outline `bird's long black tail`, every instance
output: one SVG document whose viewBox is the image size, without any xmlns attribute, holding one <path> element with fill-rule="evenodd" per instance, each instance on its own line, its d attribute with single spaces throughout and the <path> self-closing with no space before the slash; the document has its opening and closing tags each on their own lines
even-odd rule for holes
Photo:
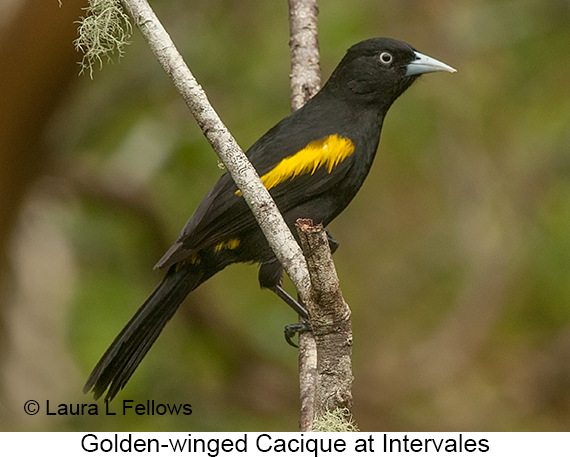
<svg viewBox="0 0 570 457">
<path fill-rule="evenodd" d="M 162 281 L 157 287 L 115 339 L 92 371 L 83 389 L 85 393 L 92 390 L 96 400 L 109 388 L 105 400 L 110 401 L 123 388 L 166 324 L 172 317 L 186 296 L 208 277 L 203 270 L 193 265 L 173 265 L 169 270 Z"/>
</svg>

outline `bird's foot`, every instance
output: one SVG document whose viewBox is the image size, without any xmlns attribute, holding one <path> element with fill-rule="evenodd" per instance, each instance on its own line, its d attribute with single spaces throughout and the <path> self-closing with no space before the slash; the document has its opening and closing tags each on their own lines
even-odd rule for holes
<svg viewBox="0 0 570 457">
<path fill-rule="evenodd" d="M 298 345 L 293 342 L 292 339 L 296 333 L 300 334 L 311 331 L 310 323 L 306 322 L 301 323 L 291 324 L 286 326 L 284 330 L 285 338 L 288 344 L 298 349 Z"/>
</svg>

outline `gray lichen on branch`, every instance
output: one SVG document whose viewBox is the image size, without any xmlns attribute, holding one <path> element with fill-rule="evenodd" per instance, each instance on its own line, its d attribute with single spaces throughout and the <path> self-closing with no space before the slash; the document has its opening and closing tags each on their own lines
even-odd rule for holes
<svg viewBox="0 0 570 457">
<path fill-rule="evenodd" d="M 88 72 L 92 79 L 94 66 L 98 65 L 102 68 L 104 60 L 111 61 L 114 54 L 119 58 L 123 56 L 125 46 L 130 44 L 129 40 L 132 33 L 132 27 L 129 16 L 123 10 L 119 0 L 89 0 L 89 6 L 85 8 L 86 16 L 81 18 L 78 22 L 78 37 L 74 42 L 76 49 L 84 55 L 80 63 L 81 68 L 80 74 Z"/>
</svg>

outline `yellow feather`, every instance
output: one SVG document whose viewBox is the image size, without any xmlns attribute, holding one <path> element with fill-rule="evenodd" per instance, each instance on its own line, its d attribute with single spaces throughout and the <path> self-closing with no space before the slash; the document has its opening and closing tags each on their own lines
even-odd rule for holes
<svg viewBox="0 0 570 457">
<path fill-rule="evenodd" d="M 240 246 L 240 242 L 239 238 L 232 238 L 228 240 L 220 242 L 214 246 L 214 252 L 218 252 L 224 249 L 234 250 L 235 249 Z"/>
<path fill-rule="evenodd" d="M 311 142 L 306 147 L 295 154 L 284 159 L 272 170 L 261 177 L 262 182 L 268 190 L 287 180 L 306 173 L 314 174 L 320 167 L 325 166 L 329 173 L 341 162 L 354 152 L 354 144 L 350 139 L 334 135 L 329 136 L 329 137 Z"/>
<path fill-rule="evenodd" d="M 287 180 L 306 173 L 314 174 L 320 167 L 325 166 L 329 174 L 340 163 L 353 153 L 355 147 L 353 142 L 349 139 L 335 134 L 312 142 L 295 154 L 284 159 L 280 162 L 270 171 L 261 177 L 261 181 L 268 190 Z M 235 195 L 241 196 L 241 192 L 238 190 Z"/>
</svg>

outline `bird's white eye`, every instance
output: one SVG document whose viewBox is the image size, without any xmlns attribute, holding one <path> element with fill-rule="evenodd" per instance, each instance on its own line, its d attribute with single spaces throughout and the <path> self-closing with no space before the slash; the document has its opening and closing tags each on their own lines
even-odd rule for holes
<svg viewBox="0 0 570 457">
<path fill-rule="evenodd" d="M 388 52 L 384 51 L 386 52 L 382 52 L 379 57 L 380 61 L 384 64 L 388 64 L 392 62 L 393 58 L 392 54 Z"/>
</svg>

